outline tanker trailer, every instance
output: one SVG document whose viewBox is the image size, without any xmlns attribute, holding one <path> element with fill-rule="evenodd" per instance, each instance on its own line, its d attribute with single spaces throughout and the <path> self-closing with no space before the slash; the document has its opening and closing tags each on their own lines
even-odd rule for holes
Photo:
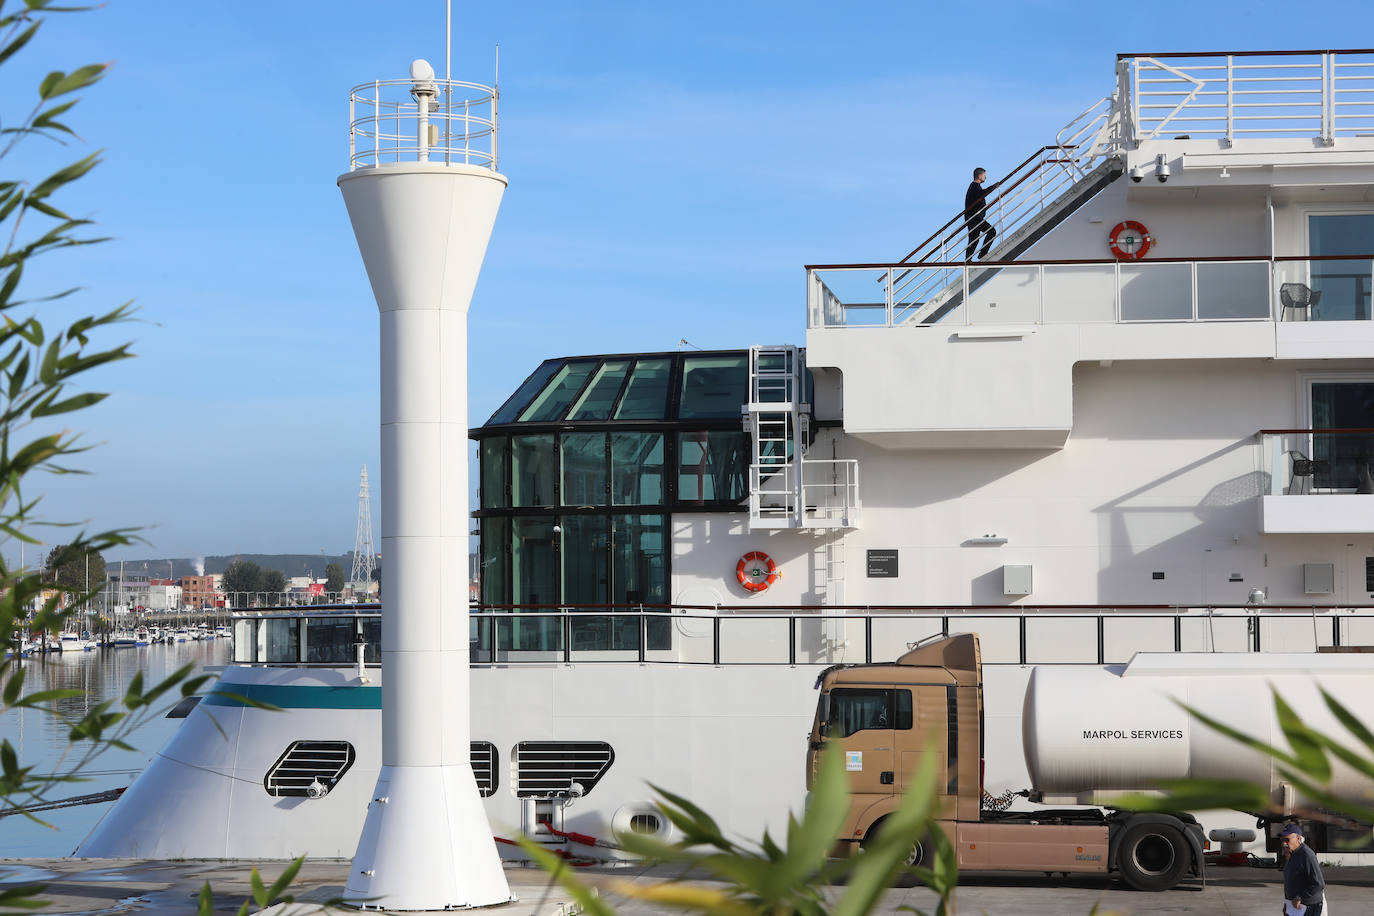
<svg viewBox="0 0 1374 916">
<path fill-rule="evenodd" d="M 825 669 L 816 682 L 821 694 L 810 738 L 808 785 L 814 776 L 821 749 L 838 743 L 844 754 L 851 806 L 836 843 L 842 855 L 862 846 L 881 831 L 884 819 L 896 809 L 923 755 L 932 747 L 938 755 L 937 828 L 952 842 L 960 869 L 1112 873 L 1135 889 L 1157 891 L 1175 887 L 1186 875 L 1203 876 L 1203 832 L 1192 814 L 1137 813 L 1098 808 L 1037 808 L 1015 811 L 982 810 L 983 675 L 977 634 L 958 634 L 920 645 L 891 664 L 843 665 Z M 1253 658 L 1210 656 L 1192 662 L 1197 681 L 1160 666 L 1159 656 L 1141 656 L 1127 669 L 1038 669 L 1026 700 L 1026 751 L 1036 793 L 1047 790 L 1078 796 L 1100 790 L 1149 787 L 1153 779 L 1202 774 L 1191 763 L 1195 756 L 1231 776 L 1263 771 L 1258 761 L 1243 770 L 1234 763 L 1240 756 L 1220 735 L 1204 734 L 1168 697 L 1177 695 L 1189 702 L 1237 706 L 1253 717 L 1234 720 L 1239 727 L 1255 726 L 1261 738 L 1270 734 L 1271 700 Z M 1362 666 L 1364 659 L 1334 656 L 1322 666 L 1352 676 L 1352 684 L 1331 682 L 1344 698 L 1364 668 L 1348 673 L 1341 665 Z M 1215 668 L 1239 673 L 1248 681 L 1224 692 L 1228 680 L 1204 675 Z M 1269 670 L 1293 665 L 1292 657 L 1270 655 L 1261 659 Z M 911 850 L 910 865 L 923 862 L 927 844 L 917 841 Z M 1290 688 L 1299 695 L 1299 675 Z"/>
<path fill-rule="evenodd" d="M 1374 655 L 1354 653 L 1309 653 L 1295 654 L 1139 653 L 1124 667 L 1042 667 L 1032 671 L 1023 704 L 1022 737 L 1031 784 L 1043 800 L 1089 804 L 1107 800 L 1114 791 L 1150 791 L 1165 779 L 1240 779 L 1266 788 L 1274 809 L 1292 813 L 1315 804 L 1281 776 L 1273 758 L 1240 744 L 1193 717 L 1181 703 L 1248 736 L 1283 750 L 1289 749 L 1276 715 L 1271 689 L 1276 690 L 1308 726 L 1354 749 L 1361 743 L 1338 722 L 1322 698 L 1322 690 L 1358 715 L 1368 708 L 1374 685 Z M 1331 779 L 1324 787 L 1337 797 L 1369 803 L 1374 797 L 1374 781 L 1333 757 Z M 1361 852 L 1349 842 L 1363 836 L 1365 851 L 1372 848 L 1368 829 L 1343 832 L 1341 849 Z M 1313 846 L 1318 852 L 1337 845 L 1324 829 L 1314 831 Z"/>
</svg>

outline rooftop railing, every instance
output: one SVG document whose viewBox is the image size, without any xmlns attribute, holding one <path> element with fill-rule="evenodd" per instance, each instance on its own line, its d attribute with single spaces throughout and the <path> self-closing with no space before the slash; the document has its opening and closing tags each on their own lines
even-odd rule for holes
<svg viewBox="0 0 1374 916">
<path fill-rule="evenodd" d="M 1236 139 L 1255 137 L 1315 137 L 1328 144 L 1338 137 L 1368 135 L 1374 131 L 1374 49 L 1251 52 L 1118 54 L 1118 59 L 1129 83 L 1134 138 L 1140 140 L 1170 137 Z"/>
<path fill-rule="evenodd" d="M 349 170 L 395 163 L 422 162 L 474 165 L 497 170 L 497 89 L 476 83 L 433 78 L 427 79 L 380 80 L 355 86 L 350 92 Z"/>
<path fill-rule="evenodd" d="M 1002 326 L 1097 323 L 1368 320 L 1371 316 L 1370 286 L 1374 254 L 1317 257 L 1269 257 L 1151 258 L 1143 260 L 1078 259 L 963 263 L 949 262 L 813 265 L 807 266 L 808 328 L 881 327 L 926 323 L 925 316 L 938 316 L 939 325 L 993 325 Z M 916 301 L 902 296 L 913 274 L 928 275 L 921 285 L 942 291 L 936 295 L 956 304 L 946 309 L 929 308 L 942 300 Z"/>
</svg>

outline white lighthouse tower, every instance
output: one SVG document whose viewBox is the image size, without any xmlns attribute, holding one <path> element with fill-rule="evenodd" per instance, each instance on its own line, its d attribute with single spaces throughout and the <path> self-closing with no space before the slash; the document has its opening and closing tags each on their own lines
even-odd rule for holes
<svg viewBox="0 0 1374 916">
<path fill-rule="evenodd" d="M 380 313 L 382 551 L 388 567 L 382 598 L 383 747 L 381 769 L 346 886 L 346 898 L 385 910 L 429 911 L 506 903 L 511 896 L 470 764 L 468 545 L 467 311 L 507 181 L 496 170 L 496 89 L 476 84 L 437 78 L 428 62 L 416 60 L 408 80 L 378 81 L 355 87 L 350 98 L 350 170 L 338 179 Z"/>
</svg>

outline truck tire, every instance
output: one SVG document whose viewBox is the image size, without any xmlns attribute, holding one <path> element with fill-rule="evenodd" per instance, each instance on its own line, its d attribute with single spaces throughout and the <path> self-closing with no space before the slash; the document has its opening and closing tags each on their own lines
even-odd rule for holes
<svg viewBox="0 0 1374 916">
<path fill-rule="evenodd" d="M 907 867 L 928 865 L 929 843 L 927 836 L 923 835 L 913 841 L 912 845 L 903 863 Z M 887 817 L 883 817 L 873 824 L 868 830 L 860 844 L 861 849 L 867 849 L 874 840 L 879 836 Z"/>
<path fill-rule="evenodd" d="M 1167 824 L 1152 822 L 1142 822 L 1127 826 L 1123 834 L 1118 849 L 1116 860 L 1123 879 L 1132 889 L 1154 892 L 1166 890 L 1178 884 L 1189 867 L 1190 853 L 1188 844 L 1178 829 Z"/>
</svg>

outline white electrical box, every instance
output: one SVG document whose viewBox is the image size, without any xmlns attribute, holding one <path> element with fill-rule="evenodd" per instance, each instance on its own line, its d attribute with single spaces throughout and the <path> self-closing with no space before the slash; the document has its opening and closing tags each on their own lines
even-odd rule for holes
<svg viewBox="0 0 1374 916">
<path fill-rule="evenodd" d="M 1303 564 L 1303 577 L 1304 593 L 1309 595 L 1320 594 L 1330 594 L 1334 592 L 1334 564 L 1327 563 L 1323 564 L 1315 563 L 1313 564 Z"/>
<path fill-rule="evenodd" d="M 1009 596 L 1015 596 L 1028 595 L 1032 593 L 1032 573 L 1033 567 L 1029 565 L 1003 565 L 1004 595 Z"/>
</svg>

